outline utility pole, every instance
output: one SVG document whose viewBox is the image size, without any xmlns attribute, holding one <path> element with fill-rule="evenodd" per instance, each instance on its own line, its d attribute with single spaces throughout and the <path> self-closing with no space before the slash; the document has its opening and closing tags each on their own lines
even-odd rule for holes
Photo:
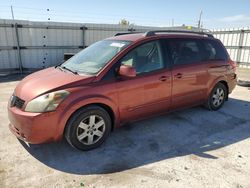
<svg viewBox="0 0 250 188">
<path fill-rule="evenodd" d="M 14 21 L 14 15 L 13 6 L 11 4 L 11 10 L 12 18 Z"/>
<path fill-rule="evenodd" d="M 201 9 L 199 16 L 198 25 L 199 30 L 201 27 L 201 21 L 202 13 L 203 13 Z"/>
<path fill-rule="evenodd" d="M 174 18 L 172 18 L 172 28 L 174 25 Z"/>
<path fill-rule="evenodd" d="M 11 11 L 13 23 L 14 29 L 15 29 L 16 39 L 17 46 L 16 46 L 18 57 L 19 70 L 20 72 L 18 73 L 22 74 L 23 72 L 22 62 L 21 58 L 21 54 L 20 49 L 21 51 L 20 46 L 19 38 L 18 29 L 18 24 L 13 22 L 15 21 L 13 7 L 11 4 Z"/>
</svg>

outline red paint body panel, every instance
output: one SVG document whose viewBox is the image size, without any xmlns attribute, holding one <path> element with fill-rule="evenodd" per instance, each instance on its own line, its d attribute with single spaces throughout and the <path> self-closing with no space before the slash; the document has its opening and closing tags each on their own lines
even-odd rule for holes
<svg viewBox="0 0 250 188">
<path fill-rule="evenodd" d="M 119 110 L 121 114 L 121 122 L 124 123 L 129 120 L 132 121 L 136 119 L 140 119 L 141 116 L 146 117 L 154 113 L 158 113 L 165 110 L 165 111 L 169 109 L 171 100 L 171 71 L 167 70 L 162 70 L 152 73 L 146 77 L 142 75 L 131 79 L 116 82 L 117 93 L 118 93 Z M 165 80 L 161 80 L 162 77 L 166 77 Z"/>
<path fill-rule="evenodd" d="M 68 88 L 75 87 L 81 85 L 90 83 L 95 77 L 93 76 L 81 76 L 63 72 L 53 67 L 51 68 L 45 69 L 37 72 L 26 77 L 19 83 L 14 92 L 14 94 L 26 101 L 28 101 L 38 96 L 51 91 L 59 90 L 62 88 Z"/>
<path fill-rule="evenodd" d="M 19 138 L 31 143 L 41 143 L 60 140 L 62 138 L 65 126 L 72 114 L 77 110 L 87 105 L 96 104 L 101 104 L 107 106 L 113 111 L 114 119 L 114 127 L 117 127 L 127 122 L 145 118 L 157 114 L 180 108 L 183 108 L 204 103 L 215 84 L 220 81 L 227 82 L 229 93 L 233 90 L 236 84 L 236 78 L 235 71 L 228 62 L 209 62 L 193 65 L 183 65 L 166 68 L 146 74 L 142 74 L 134 77 L 114 79 L 106 81 L 102 80 L 113 65 L 132 49 L 148 41 L 166 38 L 184 37 L 187 38 L 204 38 L 203 36 L 177 35 L 160 35 L 149 37 L 145 37 L 140 34 L 131 34 L 110 38 L 114 40 L 128 40 L 133 42 L 120 53 L 118 53 L 96 76 L 82 75 L 76 75 L 70 72 L 58 70 L 52 67 L 32 74 L 21 81 L 15 89 L 14 94 L 26 101 L 22 109 L 8 106 L 8 111 L 10 123 L 10 130 Z M 70 92 L 70 95 L 59 105 L 55 111 L 43 113 L 33 113 L 24 111 L 25 107 L 29 101 L 43 94 L 63 89 Z"/>
</svg>

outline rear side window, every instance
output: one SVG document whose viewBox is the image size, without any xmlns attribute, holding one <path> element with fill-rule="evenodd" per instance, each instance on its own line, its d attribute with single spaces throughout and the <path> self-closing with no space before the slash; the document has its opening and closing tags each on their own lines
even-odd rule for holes
<svg viewBox="0 0 250 188">
<path fill-rule="evenodd" d="M 203 41 L 204 49 L 204 55 L 203 60 L 227 60 L 228 58 L 228 57 L 227 53 L 225 49 L 219 42 L 212 40 L 205 40 Z"/>
<path fill-rule="evenodd" d="M 174 65 L 190 64 L 200 62 L 202 59 L 201 51 L 199 41 L 194 39 L 171 39 L 167 40 L 167 45 L 169 48 L 170 53 L 170 57 L 172 60 Z"/>
</svg>

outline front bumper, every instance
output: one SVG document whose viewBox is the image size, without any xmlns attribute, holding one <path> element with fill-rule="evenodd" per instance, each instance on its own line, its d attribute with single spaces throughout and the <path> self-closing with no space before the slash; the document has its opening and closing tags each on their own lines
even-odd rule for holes
<svg viewBox="0 0 250 188">
<path fill-rule="evenodd" d="M 35 113 L 25 112 L 15 107 L 8 107 L 8 115 L 10 123 L 9 126 L 10 131 L 18 138 L 32 144 L 36 144 L 49 142 L 58 140 L 58 133 L 57 129 L 58 125 L 58 118 L 56 112 L 40 113 Z"/>
</svg>

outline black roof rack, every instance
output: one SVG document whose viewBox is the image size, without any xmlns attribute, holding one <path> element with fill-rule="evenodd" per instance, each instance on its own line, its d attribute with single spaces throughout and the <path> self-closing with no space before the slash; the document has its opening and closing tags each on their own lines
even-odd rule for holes
<svg viewBox="0 0 250 188">
<path fill-rule="evenodd" d="M 212 34 L 207 32 L 201 31 L 197 31 L 181 30 L 155 30 L 151 31 L 148 31 L 144 33 L 144 35 L 145 37 L 152 36 L 156 35 L 156 33 L 181 33 L 194 34 L 203 35 L 204 37 L 204 35 L 208 37 L 214 38 Z"/>
<path fill-rule="evenodd" d="M 144 32 L 123 32 L 119 33 L 116 33 L 114 36 L 126 35 L 131 34 L 135 34 L 142 33 Z"/>
</svg>

